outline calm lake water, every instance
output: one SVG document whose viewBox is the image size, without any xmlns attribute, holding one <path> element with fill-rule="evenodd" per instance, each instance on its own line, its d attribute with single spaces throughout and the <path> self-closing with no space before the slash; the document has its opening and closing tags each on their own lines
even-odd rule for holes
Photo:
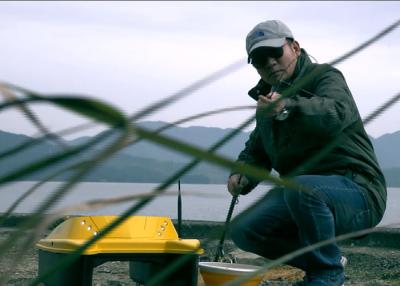
<svg viewBox="0 0 400 286">
<path fill-rule="evenodd" d="M 197 220 L 224 221 L 228 210 L 231 199 L 230 195 L 227 191 L 225 185 L 193 184 L 181 184 L 182 202 L 182 218 L 185 220 Z M 95 199 L 101 199 L 146 193 L 150 192 L 159 185 L 146 183 L 79 183 L 52 208 L 49 212 Z M 174 219 L 177 218 L 177 197 L 178 185 L 173 185 L 166 191 L 165 196 L 158 197 L 138 212 L 135 215 L 145 215 L 168 216 Z M 14 212 L 17 213 L 29 213 L 35 211 L 47 197 L 58 190 L 64 184 L 60 182 L 51 182 L 45 184 L 22 202 Z M 13 203 L 20 196 L 36 183 L 34 182 L 19 182 L 3 186 L 0 190 L 0 212 L 5 212 Z M 380 226 L 391 224 L 400 223 L 400 192 L 400 188 L 389 188 L 387 209 Z M 132 201 L 127 203 L 122 203 L 98 209 L 70 212 L 70 214 L 93 215 L 118 215 L 122 213 L 137 201 Z M 235 208 L 234 215 L 247 208 L 266 192 L 270 188 L 267 186 L 258 186 L 252 193 L 246 196 L 241 196 L 238 204 Z M 390 227 L 400 227 L 400 225 Z"/>
</svg>

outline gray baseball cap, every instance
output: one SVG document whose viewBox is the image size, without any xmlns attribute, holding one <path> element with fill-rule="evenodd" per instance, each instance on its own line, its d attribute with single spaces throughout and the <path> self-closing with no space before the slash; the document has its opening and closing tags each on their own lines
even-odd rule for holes
<svg viewBox="0 0 400 286">
<path fill-rule="evenodd" d="M 293 35 L 289 28 L 282 22 L 278 20 L 270 20 L 259 23 L 255 26 L 248 34 L 246 38 L 246 48 L 248 55 L 255 49 L 259 47 L 280 47 L 284 45 L 286 41 L 286 38 L 290 38 L 294 39 Z"/>
</svg>

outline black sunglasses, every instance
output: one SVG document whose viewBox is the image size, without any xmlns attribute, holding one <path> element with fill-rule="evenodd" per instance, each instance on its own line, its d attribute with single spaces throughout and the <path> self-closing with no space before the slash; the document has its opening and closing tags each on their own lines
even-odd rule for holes
<svg viewBox="0 0 400 286">
<path fill-rule="evenodd" d="M 284 50 L 284 45 L 281 47 L 260 47 L 251 52 L 248 59 L 248 63 L 251 63 L 256 69 L 260 69 L 264 67 L 269 57 L 270 58 L 278 59 L 283 56 Z"/>
</svg>

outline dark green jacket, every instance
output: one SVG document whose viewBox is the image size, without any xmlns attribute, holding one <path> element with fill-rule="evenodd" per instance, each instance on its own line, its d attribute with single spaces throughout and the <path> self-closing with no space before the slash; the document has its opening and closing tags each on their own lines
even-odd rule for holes
<svg viewBox="0 0 400 286">
<path fill-rule="evenodd" d="M 377 224 L 383 216 L 386 204 L 386 187 L 385 180 L 377 161 L 372 144 L 365 130 L 354 100 L 341 72 L 330 65 L 324 64 L 313 64 L 303 49 L 292 78 L 273 88 L 284 95 L 289 115 L 285 120 L 270 119 L 264 116 L 257 116 L 256 126 L 245 145 L 245 149 L 240 154 L 237 160 L 265 168 L 269 171 L 274 168 L 282 177 L 289 177 L 306 174 L 319 174 L 323 175 L 336 174 L 345 175 L 361 186 L 371 209 L 373 223 Z M 249 95 L 255 99 L 261 94 L 266 94 L 271 90 L 271 86 L 260 80 L 258 84 L 249 91 Z M 329 150 L 316 162 L 307 166 L 302 165 L 316 155 L 321 153 L 324 149 Z M 251 182 L 245 192 L 250 192 L 259 182 L 253 178 L 249 178 Z"/>
</svg>

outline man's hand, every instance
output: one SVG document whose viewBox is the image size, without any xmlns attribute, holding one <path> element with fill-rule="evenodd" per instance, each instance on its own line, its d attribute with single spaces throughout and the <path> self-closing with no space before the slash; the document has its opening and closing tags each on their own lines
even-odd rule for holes
<svg viewBox="0 0 400 286">
<path fill-rule="evenodd" d="M 241 194 L 243 188 L 248 185 L 249 182 L 247 178 L 246 177 L 239 174 L 235 174 L 229 177 L 227 187 L 228 185 L 228 190 L 231 194 L 232 196 Z"/>
<path fill-rule="evenodd" d="M 282 95 L 276 92 L 272 92 L 267 95 L 260 95 L 257 102 L 257 110 L 256 112 L 257 116 L 261 116 L 274 117 L 280 114 L 285 107 L 285 100 L 280 100 L 277 104 L 276 102 L 274 108 L 271 109 L 270 108 L 269 106 L 274 102 L 278 100 Z M 270 110 L 266 111 L 266 109 L 270 109 Z"/>
</svg>

